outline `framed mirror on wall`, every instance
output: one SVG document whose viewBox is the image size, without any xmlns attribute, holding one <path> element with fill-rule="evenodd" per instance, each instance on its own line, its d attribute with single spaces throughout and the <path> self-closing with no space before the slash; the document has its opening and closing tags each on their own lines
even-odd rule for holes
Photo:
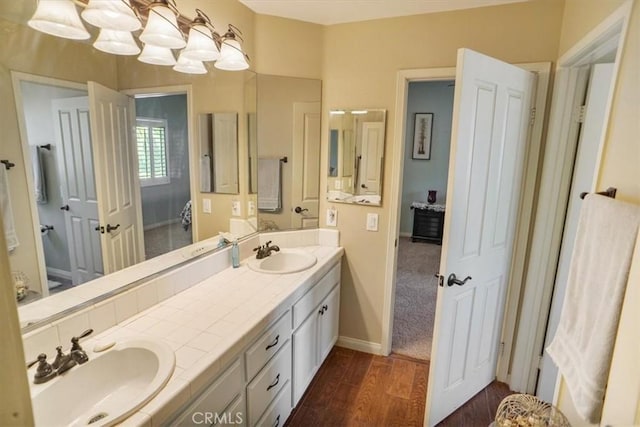
<svg viewBox="0 0 640 427">
<path fill-rule="evenodd" d="M 362 109 L 356 110 L 334 109 L 329 111 L 329 168 L 327 172 L 327 200 L 333 202 L 364 204 L 380 206 L 382 193 L 382 176 L 384 160 L 384 148 L 386 121 L 386 110 L 380 109 Z"/>
</svg>

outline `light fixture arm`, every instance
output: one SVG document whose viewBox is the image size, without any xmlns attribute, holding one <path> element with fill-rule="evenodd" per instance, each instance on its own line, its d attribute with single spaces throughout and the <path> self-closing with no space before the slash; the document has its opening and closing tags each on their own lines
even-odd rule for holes
<svg viewBox="0 0 640 427">
<path fill-rule="evenodd" d="M 222 42 L 222 38 L 216 30 L 211 20 L 205 12 L 198 8 L 195 8 L 196 16 L 190 24 L 190 28 L 205 36 L 213 40 L 216 44 L 219 50 Z M 212 33 L 210 34 L 201 30 L 196 26 L 201 25 L 207 27 Z"/>
</svg>

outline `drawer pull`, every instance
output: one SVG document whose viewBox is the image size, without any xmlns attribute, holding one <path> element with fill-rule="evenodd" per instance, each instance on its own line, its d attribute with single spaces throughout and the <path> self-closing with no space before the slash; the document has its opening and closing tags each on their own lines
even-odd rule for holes
<svg viewBox="0 0 640 427">
<path fill-rule="evenodd" d="M 279 382 L 280 374 L 278 374 L 275 379 L 274 383 L 273 383 L 267 387 L 267 391 L 268 391 L 277 386 Z"/>
<path fill-rule="evenodd" d="M 275 421 L 275 423 L 273 427 L 278 427 L 280 422 L 280 415 L 278 415 Z"/>
<path fill-rule="evenodd" d="M 277 335 L 275 339 L 272 343 L 267 346 L 266 345 L 265 351 L 267 351 L 271 348 L 277 345 L 279 341 L 279 335 Z"/>
</svg>

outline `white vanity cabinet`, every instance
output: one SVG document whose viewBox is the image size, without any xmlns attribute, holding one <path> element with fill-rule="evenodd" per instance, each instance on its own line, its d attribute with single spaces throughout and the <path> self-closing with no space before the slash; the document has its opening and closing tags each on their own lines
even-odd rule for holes
<svg viewBox="0 0 640 427">
<path fill-rule="evenodd" d="M 340 264 L 338 264 L 293 306 L 294 327 L 293 338 L 293 406 L 297 405 L 320 366 L 337 340 L 338 334 L 340 288 Z"/>
</svg>

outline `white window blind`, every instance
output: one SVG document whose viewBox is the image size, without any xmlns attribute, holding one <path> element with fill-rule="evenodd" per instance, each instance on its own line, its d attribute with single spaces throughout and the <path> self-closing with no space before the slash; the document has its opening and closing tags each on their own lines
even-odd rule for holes
<svg viewBox="0 0 640 427">
<path fill-rule="evenodd" d="M 168 164 L 167 121 L 159 119 L 149 119 L 137 118 L 136 132 L 137 150 L 140 182 L 142 186 L 160 185 L 169 183 Z"/>
</svg>

